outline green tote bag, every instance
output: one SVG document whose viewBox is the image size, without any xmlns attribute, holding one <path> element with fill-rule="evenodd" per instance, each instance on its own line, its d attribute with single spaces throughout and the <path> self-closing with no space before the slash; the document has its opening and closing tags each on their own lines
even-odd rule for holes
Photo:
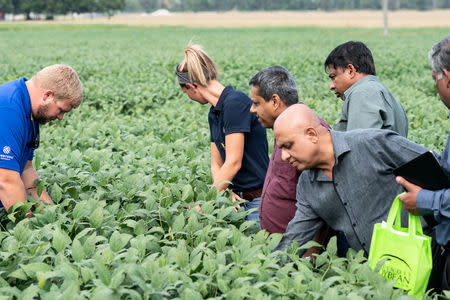
<svg viewBox="0 0 450 300">
<path fill-rule="evenodd" d="M 403 289 L 409 293 L 419 299 L 425 293 L 432 266 L 431 238 L 423 234 L 420 218 L 409 213 L 408 228 L 401 227 L 401 212 L 402 204 L 397 195 L 394 201 L 388 216 L 387 222 L 375 223 L 374 227 L 369 254 L 370 265 L 373 269 L 380 260 L 386 259 L 379 272 L 386 280 L 396 280 L 395 287 Z"/>
</svg>

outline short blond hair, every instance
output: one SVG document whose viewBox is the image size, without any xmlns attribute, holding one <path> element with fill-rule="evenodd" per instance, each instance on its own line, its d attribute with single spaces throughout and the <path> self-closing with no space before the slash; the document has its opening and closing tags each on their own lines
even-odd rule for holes
<svg viewBox="0 0 450 300">
<path fill-rule="evenodd" d="M 81 104 L 83 97 L 82 84 L 75 70 L 70 66 L 62 64 L 55 64 L 44 68 L 31 78 L 31 81 L 38 87 L 44 89 L 48 89 L 53 91 L 55 100 L 62 100 L 69 99 L 72 108 L 76 108 Z"/>
</svg>

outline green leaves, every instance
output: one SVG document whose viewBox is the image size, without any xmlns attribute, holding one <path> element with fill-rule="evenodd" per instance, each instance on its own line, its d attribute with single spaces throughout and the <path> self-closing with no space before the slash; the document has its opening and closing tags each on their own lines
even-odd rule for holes
<svg viewBox="0 0 450 300">
<path fill-rule="evenodd" d="M 71 240 L 67 234 L 65 232 L 61 231 L 62 230 L 58 228 L 54 231 L 53 236 L 52 245 L 55 250 L 59 253 L 65 250 L 65 249 L 69 244 L 71 241 Z"/>
<path fill-rule="evenodd" d="M 44 263 L 29 263 L 31 264 L 24 265 L 20 265 L 22 269 L 28 277 L 32 278 L 36 278 L 36 274 L 39 272 L 44 272 L 52 270 L 50 269 L 52 268 L 48 265 Z"/>
<path fill-rule="evenodd" d="M 15 223 L 15 222 L 24 218 L 26 214 L 30 211 L 33 206 L 33 204 L 34 203 L 17 201 L 8 209 L 8 219 Z"/>
<path fill-rule="evenodd" d="M 231 234 L 232 233 L 228 230 L 227 229 L 223 230 L 218 234 L 216 240 L 216 244 L 215 246 L 218 252 L 223 251 L 225 248 L 225 246 L 228 241 L 229 237 Z"/>
<path fill-rule="evenodd" d="M 173 231 L 177 232 L 182 230 L 184 228 L 185 224 L 185 218 L 183 214 L 181 214 L 176 217 L 175 218 L 174 223 L 173 221 L 172 227 Z"/>
<path fill-rule="evenodd" d="M 99 278 L 104 285 L 109 286 L 109 285 L 111 281 L 111 273 L 102 263 L 96 262 L 95 261 L 94 266 L 95 270 Z"/>
<path fill-rule="evenodd" d="M 62 191 L 60 187 L 55 182 L 52 186 L 52 187 L 50 195 L 52 199 L 55 203 L 59 203 L 61 201 L 62 197 Z"/>
<path fill-rule="evenodd" d="M 103 221 L 104 213 L 103 207 L 99 206 L 94 210 L 90 216 L 89 221 L 90 225 L 95 228 L 97 228 L 101 225 Z"/>
<path fill-rule="evenodd" d="M 79 262 L 83 259 L 85 254 L 84 249 L 79 240 L 77 239 L 75 239 L 72 244 L 71 254 L 75 262 Z"/>
<path fill-rule="evenodd" d="M 176 83 L 172 68 L 182 59 L 181 41 L 192 32 L 184 28 L 106 28 L 93 26 L 86 29 L 53 26 L 47 30 L 5 24 L 0 31 L 0 53 L 0 83 L 34 74 L 42 66 L 52 64 L 61 59 L 75 68 L 83 82 L 85 100 L 79 108 L 70 112 L 61 122 L 56 121 L 41 127 L 41 147 L 36 150 L 33 163 L 43 181 L 35 182 L 40 194 L 46 188 L 56 205 L 34 206 L 37 201 L 30 198 L 27 203 L 16 203 L 8 214 L 0 210 L 0 298 L 11 299 L 207 299 L 398 299 L 405 295 L 369 268 L 362 252 L 350 251 L 346 258 L 336 257 L 336 244 L 333 239 L 314 260 L 307 261 L 297 256 L 300 250 L 317 244 L 312 242 L 289 253 L 272 253 L 283 235 L 259 231 L 253 222 L 246 222 L 244 209 L 234 210 L 230 192 L 219 192 L 212 186 L 208 118 L 209 105 L 202 106 L 188 100 Z M 196 33 L 223 72 L 220 82 L 245 92 L 249 92 L 248 81 L 257 71 L 271 64 L 282 64 L 297 78 L 301 99 L 332 125 L 338 119 L 342 105 L 328 89 L 329 79 L 323 71 L 322 60 L 345 37 L 367 41 L 374 54 L 380 79 L 403 104 L 410 120 L 410 138 L 434 150 L 443 149 L 450 127 L 446 119 L 447 111 L 436 95 L 424 49 L 431 47 L 429 30 L 397 30 L 394 36 L 381 41 L 377 30 L 365 29 L 264 28 L 260 29 L 204 29 Z M 434 28 L 432 36 L 446 36 L 448 29 Z M 47 51 L 33 51 L 39 43 L 48 45 Z M 269 148 L 273 143 L 273 132 L 268 130 Z M 31 208 L 33 214 L 29 220 L 24 216 Z M 21 49 L 30 49 L 25 60 Z M 217 36 L 227 37 L 216 44 Z M 251 43 L 253 51 L 249 57 L 248 47 Z M 278 43 L 268 43 L 275 37 Z"/>
<path fill-rule="evenodd" d="M 35 154 L 34 152 L 34 157 L 33 161 L 34 165 L 34 167 L 37 171 L 40 167 L 41 163 L 40 155 L 36 152 Z"/>
<path fill-rule="evenodd" d="M 15 278 L 23 280 L 27 280 L 28 278 L 24 270 L 22 269 L 18 269 L 8 274 L 8 277 L 13 278 Z"/>
<path fill-rule="evenodd" d="M 34 183 L 36 187 L 37 196 L 40 197 L 45 188 L 45 181 L 41 180 L 39 180 L 37 179 L 35 183 Z"/>
<path fill-rule="evenodd" d="M 26 220 L 24 220 L 19 223 L 16 226 L 13 233 L 16 240 L 20 243 L 24 244 L 28 243 L 31 234 L 30 230 L 28 226 L 28 221 Z"/>
<path fill-rule="evenodd" d="M 83 247 L 84 252 L 87 257 L 89 257 L 94 254 L 95 249 L 95 245 L 97 241 L 97 238 L 96 233 L 94 233 L 88 237 L 85 241 Z"/>
<path fill-rule="evenodd" d="M 181 201 L 184 202 L 191 202 L 194 198 L 194 192 L 192 186 L 189 184 L 185 184 L 182 190 L 182 194 Z"/>
<path fill-rule="evenodd" d="M 116 231 L 111 235 L 110 242 L 109 240 L 111 250 L 115 253 L 119 252 L 122 248 L 123 249 L 128 242 L 131 238 L 132 236 L 128 234 L 120 234 L 120 233 Z"/>
<path fill-rule="evenodd" d="M 98 158 L 93 158 L 91 161 L 91 166 L 92 172 L 96 173 L 97 172 L 100 170 L 100 164 L 101 166 L 100 159 Z"/>
<path fill-rule="evenodd" d="M 35 296 L 37 296 L 38 295 L 39 287 L 35 285 L 31 285 L 28 287 L 22 292 L 20 298 L 19 296 L 19 300 L 33 300 Z"/>
</svg>

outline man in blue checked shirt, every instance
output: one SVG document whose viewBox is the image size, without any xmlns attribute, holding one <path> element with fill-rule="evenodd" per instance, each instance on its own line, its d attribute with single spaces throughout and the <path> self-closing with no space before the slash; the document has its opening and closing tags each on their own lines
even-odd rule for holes
<svg viewBox="0 0 450 300">
<path fill-rule="evenodd" d="M 56 119 L 62 120 L 64 114 L 79 106 L 83 98 L 81 82 L 76 72 L 71 67 L 64 65 L 52 65 L 41 70 L 28 81 L 25 77 L 0 85 L 0 207 L 3 206 L 7 210 L 18 201 L 26 201 L 26 195 L 28 194 L 47 203 L 52 203 L 51 199 L 45 190 L 38 198 L 35 182 L 39 177 L 32 164 L 34 151 L 39 145 L 39 124 L 43 124 Z"/>
<path fill-rule="evenodd" d="M 433 215 L 438 224 L 434 227 L 433 240 L 433 269 L 430 278 L 428 288 L 433 288 L 437 292 L 444 290 L 450 290 L 450 189 L 445 189 L 434 191 L 422 189 L 422 188 L 409 182 L 401 177 L 396 177 L 397 182 L 407 190 L 407 193 L 399 197 L 403 203 L 403 207 L 415 214 L 428 215 Z M 429 54 L 431 62 L 432 76 L 435 81 L 437 91 L 442 101 L 447 108 L 450 109 L 450 36 L 447 37 L 433 46 Z M 448 177 L 450 177 L 450 135 L 449 135 L 446 146 L 440 158 L 440 162 Z"/>
</svg>

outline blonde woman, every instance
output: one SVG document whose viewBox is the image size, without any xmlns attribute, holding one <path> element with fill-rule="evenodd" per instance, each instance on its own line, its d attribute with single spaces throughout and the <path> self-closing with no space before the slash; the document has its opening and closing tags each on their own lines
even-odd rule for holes
<svg viewBox="0 0 450 300">
<path fill-rule="evenodd" d="M 233 198 L 239 200 L 244 199 L 248 201 L 241 204 L 246 210 L 256 209 L 247 216 L 247 220 L 257 221 L 259 226 L 259 203 L 268 163 L 268 149 L 266 131 L 260 124 L 256 116 L 250 113 L 251 101 L 247 95 L 242 92 L 234 90 L 230 85 L 224 86 L 218 80 L 218 71 L 215 63 L 199 45 L 188 45 L 185 50 L 185 59 L 175 68 L 179 84 L 184 93 L 192 100 L 202 104 L 210 104 L 211 106 L 208 116 L 210 131 L 211 153 L 211 173 L 214 185 L 219 191 L 229 188 L 233 191 Z M 232 181 L 230 187 L 225 181 Z"/>
</svg>

